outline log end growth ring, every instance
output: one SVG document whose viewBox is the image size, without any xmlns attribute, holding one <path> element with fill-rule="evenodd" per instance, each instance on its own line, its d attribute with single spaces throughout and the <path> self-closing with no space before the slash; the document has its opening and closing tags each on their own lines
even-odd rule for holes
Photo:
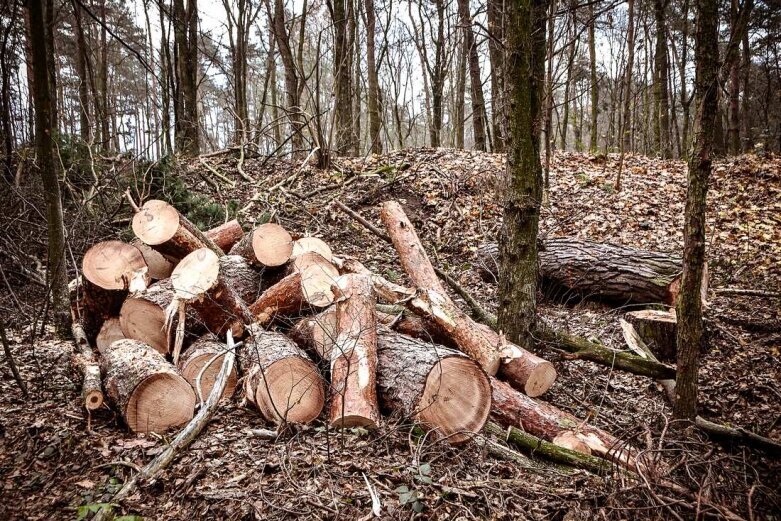
<svg viewBox="0 0 781 521">
<path fill-rule="evenodd" d="M 214 286 L 218 278 L 220 265 L 218 256 L 212 251 L 207 248 L 201 248 L 194 251 L 181 260 L 172 273 L 171 280 L 177 299 L 187 302 L 198 298 Z"/>
<path fill-rule="evenodd" d="M 95 245 L 88 250 L 83 258 L 82 267 L 83 274 L 89 282 L 103 289 L 110 290 L 128 290 L 132 292 L 143 291 L 149 283 L 148 267 L 141 252 L 135 246 L 119 241 L 104 241 Z"/>
<path fill-rule="evenodd" d="M 147 300 L 132 297 L 127 299 L 121 308 L 119 320 L 121 329 L 125 337 L 145 342 L 161 354 L 165 355 L 169 352 L 168 337 L 165 328 L 165 319 L 164 310 L 159 306 Z"/>
<path fill-rule="evenodd" d="M 179 228 L 180 224 L 179 212 L 174 207 L 162 200 L 149 200 L 143 206 L 134 216 L 132 222 L 132 228 L 136 236 L 146 244 L 152 246 L 159 245 L 167 242 L 175 235 Z"/>
<path fill-rule="evenodd" d="M 331 262 L 333 258 L 332 250 L 324 240 L 314 237 L 304 237 L 297 240 L 293 243 L 292 253 L 292 257 L 295 258 L 299 257 L 307 253 L 313 252 L 319 254 L 328 261 Z"/>
<path fill-rule="evenodd" d="M 544 361 L 537 364 L 531 371 L 524 387 L 525 394 L 530 397 L 537 397 L 546 393 L 558 376 L 554 364 Z"/>
<path fill-rule="evenodd" d="M 219 356 L 215 359 L 211 353 L 206 353 L 190 359 L 187 362 L 181 369 L 182 375 L 195 390 L 199 373 L 203 370 L 200 382 L 200 386 L 203 400 L 205 400 L 210 394 L 223 363 L 224 355 Z M 235 367 L 229 375 L 222 397 L 222 398 L 229 397 L 234 393 L 237 385 L 237 375 Z M 202 369 L 208 364 L 205 370 Z"/>
<path fill-rule="evenodd" d="M 252 240 L 252 247 L 257 260 L 263 265 L 269 267 L 276 267 L 285 264 L 290 258 L 293 252 L 293 240 L 289 233 L 281 226 L 275 223 L 266 223 L 254 229 Z"/>
<path fill-rule="evenodd" d="M 146 379 L 137 386 L 134 390 L 128 402 L 126 417 L 129 428 L 135 432 L 164 432 L 170 428 L 182 425 L 188 422 L 193 416 L 196 399 L 194 391 L 188 382 L 178 374 L 162 373 Z"/>
<path fill-rule="evenodd" d="M 278 422 L 305 424 L 318 417 L 325 403 L 325 391 L 322 379 L 315 365 L 310 361 L 297 357 L 288 357 L 279 360 L 268 367 L 258 381 L 255 391 L 255 402 L 265 417 L 270 418 L 276 418 Z"/>
<path fill-rule="evenodd" d="M 446 437 L 451 444 L 463 443 L 471 439 L 472 434 L 479 432 L 487 420 L 490 411 L 491 397 L 491 387 L 489 379 L 476 362 L 461 356 L 450 356 L 443 359 L 432 368 L 427 377 L 425 386 L 417 407 L 418 411 L 417 416 L 420 421 L 429 426 L 438 426 L 437 433 L 440 437 Z"/>
<path fill-rule="evenodd" d="M 334 284 L 339 277 L 338 269 L 326 259 L 319 254 L 314 252 L 309 252 L 295 259 L 294 266 L 301 274 L 301 286 L 304 299 L 313 306 L 318 307 L 326 307 L 333 303 L 335 299 L 333 288 Z"/>
</svg>

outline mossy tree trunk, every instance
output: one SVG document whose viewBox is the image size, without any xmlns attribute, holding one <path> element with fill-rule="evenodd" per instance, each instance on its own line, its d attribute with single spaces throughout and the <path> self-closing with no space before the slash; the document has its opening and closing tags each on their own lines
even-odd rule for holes
<svg viewBox="0 0 781 521">
<path fill-rule="evenodd" d="M 697 0 L 695 5 L 697 22 L 695 56 L 696 68 L 695 89 L 696 113 L 693 151 L 688 162 L 688 184 L 684 223 L 684 254 L 681 290 L 677 305 L 678 328 L 677 337 L 677 361 L 676 394 L 673 412 L 676 418 L 695 420 L 697 410 L 697 378 L 700 348 L 703 336 L 702 303 L 700 293 L 705 261 L 705 221 L 707 186 L 711 170 L 714 142 L 714 132 L 717 114 L 717 98 L 719 59 L 718 36 L 718 5 L 716 0 Z"/>
<path fill-rule="evenodd" d="M 541 107 L 544 76 L 547 0 L 521 0 L 508 6 L 506 14 L 508 26 L 514 29 L 507 34 L 507 77 L 509 100 L 509 143 L 505 184 L 503 225 L 500 237 L 499 304 L 498 322 L 500 328 L 512 342 L 528 349 L 532 343 L 531 332 L 535 322 L 537 281 L 538 277 L 537 252 L 537 240 L 542 189 L 542 175 L 539 134 L 542 112 Z"/>
</svg>

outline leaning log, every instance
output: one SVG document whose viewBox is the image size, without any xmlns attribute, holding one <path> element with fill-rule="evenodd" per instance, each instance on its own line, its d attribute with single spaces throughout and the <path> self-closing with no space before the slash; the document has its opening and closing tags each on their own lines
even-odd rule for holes
<svg viewBox="0 0 781 521">
<path fill-rule="evenodd" d="M 258 325 L 250 326 L 251 336 L 245 343 L 241 356 L 242 368 L 244 375 L 244 393 L 247 400 L 258 408 L 266 420 L 279 424 L 286 423 L 304 424 L 313 420 L 319 416 L 325 402 L 325 390 L 322 378 L 316 366 L 309 358 L 291 339 L 280 333 L 265 331 Z"/>
<path fill-rule="evenodd" d="M 634 471 L 637 465 L 637 452 L 626 444 L 612 435 L 546 403 L 529 397 L 517 391 L 505 383 L 495 378 L 491 378 L 492 398 L 492 415 L 503 427 L 519 427 L 533 435 L 548 441 L 567 439 L 561 446 L 570 449 L 581 447 L 573 444 L 569 438 L 575 438 L 588 447 L 590 453 L 612 461 Z"/>
<path fill-rule="evenodd" d="M 331 427 L 360 427 L 375 428 L 379 425 L 380 415 L 376 389 L 377 345 L 376 317 L 375 312 L 376 298 L 373 292 L 371 278 L 361 275 L 350 274 L 341 276 L 335 284 L 338 300 L 336 304 L 336 337 L 330 353 L 331 389 L 329 419 Z"/>
<path fill-rule="evenodd" d="M 199 402 L 203 402 L 210 394 L 222 366 L 228 347 L 213 334 L 207 333 L 191 345 L 183 354 L 178 365 L 181 374 L 194 389 Z M 234 367 L 228 377 L 222 397 L 231 397 L 237 385 L 237 373 Z"/>
<path fill-rule="evenodd" d="M 544 280 L 560 285 L 581 297 L 588 297 L 621 303 L 638 303 L 643 304 L 658 303 L 673 305 L 680 290 L 680 280 L 682 272 L 682 259 L 675 255 L 572 238 L 556 238 L 543 241 L 539 250 L 540 273 Z M 483 270 L 494 278 L 498 277 L 498 247 L 496 243 L 487 243 L 478 249 L 477 256 Z M 707 273 L 701 289 L 703 302 L 707 294 Z"/>
<path fill-rule="evenodd" d="M 140 251 L 133 246 L 119 241 L 108 241 L 98 243 L 88 250 L 82 261 L 81 297 L 76 299 L 76 316 L 80 319 L 89 342 L 94 341 L 104 321 L 109 318 L 117 316 L 124 300 L 129 293 L 133 294 L 145 290 L 149 282 L 148 268 Z"/>
<path fill-rule="evenodd" d="M 195 394 L 191 386 L 163 356 L 150 346 L 135 340 L 126 339 L 114 342 L 102 351 L 102 369 L 105 376 L 105 387 L 108 395 L 119 411 L 130 429 L 134 432 L 163 432 L 172 427 L 182 425 L 190 420 L 193 416 L 195 404 Z"/>
<path fill-rule="evenodd" d="M 208 237 L 194 225 L 175 208 L 166 202 L 159 200 L 148 200 L 134 216 L 132 222 L 132 229 L 139 239 L 162 254 L 172 259 L 177 260 L 200 248 L 207 248 L 219 256 L 225 255 L 223 251 Z"/>
<path fill-rule="evenodd" d="M 191 253 L 181 260 L 172 274 L 171 280 L 174 291 L 174 299 L 166 311 L 167 318 L 171 319 L 178 313 L 178 325 L 174 342 L 173 355 L 174 363 L 177 363 L 183 341 L 186 310 L 188 306 L 196 311 L 206 327 L 210 332 L 222 336 L 230 329 L 235 337 L 243 334 L 245 324 L 253 321 L 250 311 L 239 295 L 221 271 L 220 258 L 213 252 L 205 247 Z"/>
<path fill-rule="evenodd" d="M 538 396 L 546 392 L 556 379 L 556 371 L 551 363 L 502 338 L 489 328 L 480 326 L 459 309 L 448 296 L 433 267 L 411 223 L 399 204 L 394 201 L 387 201 L 382 207 L 381 218 L 398 253 L 404 270 L 418 290 L 416 298 L 409 300 L 407 305 L 415 307 L 417 312 L 435 323 L 445 333 L 451 337 L 459 349 L 479 362 L 485 371 L 492 376 L 500 370 L 503 377 L 516 387 L 533 396 Z"/>
<path fill-rule="evenodd" d="M 233 255 L 240 255 L 252 263 L 264 267 L 275 267 L 284 265 L 291 257 L 293 246 L 292 237 L 283 227 L 275 223 L 266 223 L 257 227 L 251 232 L 246 234 L 229 252 Z"/>
<path fill-rule="evenodd" d="M 244 233 L 240 223 L 234 219 L 223 224 L 208 230 L 204 232 L 207 237 L 213 241 L 215 245 L 219 247 L 223 252 L 228 253 L 234 245 L 240 241 L 244 237 Z"/>
<path fill-rule="evenodd" d="M 633 325 L 640 337 L 656 356 L 660 360 L 673 363 L 676 359 L 677 333 L 677 321 L 675 311 L 643 310 L 627 312 L 625 316 L 626 321 Z"/>
</svg>

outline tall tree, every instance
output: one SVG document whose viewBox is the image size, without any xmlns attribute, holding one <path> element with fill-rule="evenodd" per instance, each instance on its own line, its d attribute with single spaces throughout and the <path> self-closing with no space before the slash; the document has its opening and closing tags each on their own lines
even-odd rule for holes
<svg viewBox="0 0 781 521">
<path fill-rule="evenodd" d="M 659 155 L 664 158 L 672 158 L 670 135 L 669 97 L 668 86 L 669 64 L 667 45 L 668 38 L 667 15 L 669 0 L 654 0 L 654 11 L 656 30 L 656 45 L 654 58 L 655 64 L 655 75 L 654 88 L 656 109 L 655 116 L 655 138 L 657 142 Z"/>
<path fill-rule="evenodd" d="M 478 50 L 472 28 L 472 19 L 468 0 L 458 0 L 458 7 L 460 19 L 465 40 L 464 45 L 468 53 L 468 58 L 470 81 L 474 146 L 475 150 L 486 151 L 485 104 L 482 83 Z"/>
<path fill-rule="evenodd" d="M 696 108 L 693 150 L 688 162 L 688 183 L 684 221 L 684 252 L 681 290 L 676 306 L 678 320 L 677 339 L 677 373 L 673 413 L 675 418 L 694 420 L 697 413 L 697 380 L 700 352 L 703 340 L 702 302 L 700 291 L 702 282 L 705 258 L 705 222 L 707 189 L 712 165 L 715 126 L 717 114 L 717 99 L 719 60 L 718 31 L 718 0 L 695 0 L 696 21 L 695 74 L 695 104 Z"/>
<path fill-rule="evenodd" d="M 334 0 L 329 3 L 334 29 L 334 71 L 335 117 L 336 147 L 337 154 L 346 155 L 350 153 L 354 146 L 355 138 L 353 134 L 352 85 L 352 45 L 353 37 L 349 28 L 349 19 L 353 6 L 352 0 Z"/>
<path fill-rule="evenodd" d="M 27 0 L 30 23 L 29 27 L 32 52 L 33 88 L 33 96 L 35 112 L 36 163 L 41 176 L 46 206 L 48 241 L 47 266 L 47 282 L 50 292 L 54 321 L 61 333 L 67 332 L 69 312 L 65 249 L 65 237 L 58 171 L 54 155 L 54 138 L 53 133 L 57 131 L 54 123 L 53 104 L 48 56 L 52 42 L 49 38 L 51 34 L 46 28 L 44 22 L 44 0 Z"/>
<path fill-rule="evenodd" d="M 621 188 L 621 177 L 623 169 L 625 151 L 631 147 L 631 139 L 633 122 L 631 112 L 632 90 L 635 48 L 635 4 L 634 0 L 628 0 L 627 39 L 627 60 L 623 85 L 622 116 L 621 120 L 622 130 L 620 138 L 620 160 L 618 173 L 616 179 L 615 188 L 618 192 Z"/>
<path fill-rule="evenodd" d="M 590 82 L 590 133 L 589 150 L 593 153 L 597 151 L 598 143 L 598 127 L 599 105 L 599 85 L 597 69 L 596 48 L 596 37 L 595 33 L 596 25 L 596 16 L 594 6 L 594 2 L 589 2 L 588 41 L 589 52 Z"/>
<path fill-rule="evenodd" d="M 173 16 L 177 80 L 177 89 L 176 102 L 178 106 L 175 137 L 178 151 L 185 155 L 193 156 L 200 154 L 200 129 L 198 107 L 198 9 L 197 0 L 188 0 L 186 7 L 183 0 L 174 0 L 174 18 Z"/>
<path fill-rule="evenodd" d="M 366 0 L 365 5 L 365 18 L 367 46 L 367 83 L 368 81 L 367 103 L 369 122 L 369 138 L 372 153 L 381 154 L 383 150 L 382 142 L 380 134 L 381 130 L 381 125 L 379 103 L 379 92 L 378 73 L 376 59 L 376 46 L 375 41 L 376 21 L 376 17 L 374 0 Z"/>
<path fill-rule="evenodd" d="M 505 151 L 506 130 L 504 129 L 506 118 L 504 76 L 504 0 L 487 0 L 486 13 L 489 31 L 488 44 L 490 63 L 491 89 L 491 106 L 493 134 L 492 151 L 500 153 Z"/>
<path fill-rule="evenodd" d="M 235 143 L 243 143 L 248 140 L 250 129 L 247 89 L 248 81 L 249 41 L 250 31 L 260 11 L 260 3 L 253 5 L 252 0 L 223 0 L 223 4 L 226 14 L 229 43 L 229 50 L 231 61 L 232 79 L 234 98 L 234 108 L 233 106 Z"/>
<path fill-rule="evenodd" d="M 542 95 L 544 80 L 547 0 L 516 0 L 507 4 L 507 27 L 513 29 L 507 33 L 507 75 L 509 110 L 509 145 L 505 175 L 503 224 L 500 237 L 499 296 L 498 322 L 501 328 L 513 342 L 528 348 L 532 344 L 531 330 L 535 323 L 538 270 L 537 255 L 537 243 L 542 187 L 542 175 L 539 134 L 542 114 Z"/>
<path fill-rule="evenodd" d="M 286 110 L 290 124 L 290 140 L 293 157 L 299 157 L 303 150 L 303 137 L 302 133 L 304 124 L 302 117 L 300 103 L 299 76 L 285 20 L 285 13 L 283 0 L 274 0 L 273 15 L 266 0 L 270 18 L 272 22 L 273 30 L 282 61 L 285 74 L 285 80 Z"/>
</svg>

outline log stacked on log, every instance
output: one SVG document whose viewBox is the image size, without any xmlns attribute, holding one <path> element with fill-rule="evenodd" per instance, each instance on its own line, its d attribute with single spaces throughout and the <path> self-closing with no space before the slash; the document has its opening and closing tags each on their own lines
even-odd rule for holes
<svg viewBox="0 0 781 521">
<path fill-rule="evenodd" d="M 306 424 L 320 417 L 332 427 L 380 427 L 383 413 L 416 423 L 429 432 L 426 439 L 442 439 L 452 444 L 465 443 L 482 432 L 490 414 L 503 425 L 521 428 L 553 444 L 615 461 L 631 469 L 635 464 L 634 452 L 623 449 L 616 438 L 532 397 L 545 393 L 557 376 L 552 364 L 511 343 L 493 329 L 473 321 L 451 300 L 436 274 L 411 223 L 396 202 L 383 205 L 381 216 L 413 288 L 394 284 L 368 270 L 357 259 L 337 258 L 323 240 L 309 237 L 294 240 L 279 224 L 264 224 L 244 236 L 238 223 L 230 222 L 209 232 L 200 232 L 174 208 L 161 201 L 148 201 L 134 217 L 133 226 L 141 243 L 137 247 L 117 242 L 99 244 L 85 256 L 85 296 L 108 305 L 82 305 L 82 321 L 94 328 L 93 337 L 83 341 L 79 363 L 85 376 L 84 391 L 101 391 L 95 368 L 100 357 L 106 393 L 130 429 L 136 432 L 160 432 L 188 421 L 210 392 L 225 358 L 238 357 L 240 367 L 229 375 L 222 399 L 229 399 L 240 381 L 240 394 L 271 424 Z M 227 353 L 226 336 L 244 337 L 235 352 Z M 155 266 L 150 286 L 149 264 L 162 260 L 169 264 Z M 85 394 L 88 408 L 99 403 Z M 324 362 L 320 370 L 309 355 Z M 89 343 L 96 343 L 99 357 Z"/>
<path fill-rule="evenodd" d="M 542 241 L 539 251 L 540 273 L 545 280 L 564 287 L 580 297 L 596 298 L 623 304 L 628 303 L 646 304 L 659 303 L 673 306 L 680 290 L 680 279 L 682 272 L 682 258 L 669 254 L 572 238 L 555 238 Z M 485 272 L 495 279 L 498 275 L 498 244 L 488 243 L 479 248 L 477 254 L 479 264 Z M 707 298 L 707 268 L 701 291 L 703 302 Z"/>
</svg>

